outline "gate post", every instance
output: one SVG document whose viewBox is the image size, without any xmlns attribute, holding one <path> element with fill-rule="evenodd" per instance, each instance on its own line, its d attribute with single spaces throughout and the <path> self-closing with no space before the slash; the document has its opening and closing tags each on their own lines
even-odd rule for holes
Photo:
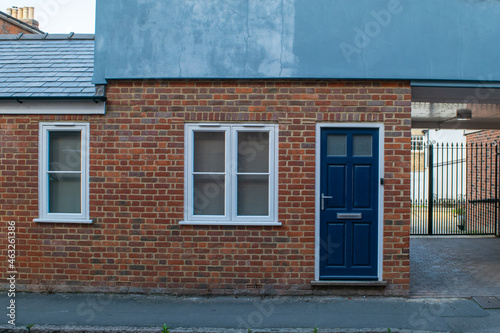
<svg viewBox="0 0 500 333">
<path fill-rule="evenodd" d="M 428 164 L 429 169 L 428 178 L 429 176 L 428 183 L 428 235 L 432 235 L 433 233 L 433 144 L 429 143 L 428 147 L 429 151 L 428 154 L 429 158 L 428 160 L 429 166 Z"/>
</svg>

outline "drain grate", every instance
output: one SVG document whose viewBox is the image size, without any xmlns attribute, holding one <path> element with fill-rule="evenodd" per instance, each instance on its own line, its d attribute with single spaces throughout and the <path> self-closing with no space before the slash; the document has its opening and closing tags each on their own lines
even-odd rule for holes
<svg viewBox="0 0 500 333">
<path fill-rule="evenodd" d="M 478 296 L 472 298 L 484 309 L 500 309 L 500 301 L 498 298 L 491 296 Z"/>
</svg>

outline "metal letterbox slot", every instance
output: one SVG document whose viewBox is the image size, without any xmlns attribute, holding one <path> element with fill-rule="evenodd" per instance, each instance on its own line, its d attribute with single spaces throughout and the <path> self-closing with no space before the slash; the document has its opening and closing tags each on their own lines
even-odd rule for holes
<svg viewBox="0 0 500 333">
<path fill-rule="evenodd" d="M 337 213 L 337 219 L 351 220 L 358 219 L 362 219 L 362 213 Z"/>
</svg>

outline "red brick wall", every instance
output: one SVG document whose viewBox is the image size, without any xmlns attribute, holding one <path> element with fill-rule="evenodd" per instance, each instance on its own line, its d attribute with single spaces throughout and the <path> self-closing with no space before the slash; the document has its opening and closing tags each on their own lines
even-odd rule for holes
<svg viewBox="0 0 500 333">
<path fill-rule="evenodd" d="M 0 18 L 0 34 L 18 34 L 20 33 L 31 34 L 33 33 L 29 31 L 5 21 Z"/>
<path fill-rule="evenodd" d="M 5 234 L 7 221 L 16 221 L 17 231 L 18 288 L 35 291 L 83 291 L 150 292 L 178 294 L 278 294 L 297 295 L 320 294 L 363 294 L 408 295 L 409 285 L 410 173 L 410 87 L 408 82 L 370 81 L 194 81 L 130 81 L 110 82 L 107 88 L 108 99 L 106 115 L 66 116 L 24 116 L 0 115 L 0 201 L 1 231 Z M 383 278 L 389 283 L 386 288 L 337 289 L 312 287 L 310 281 L 314 280 L 315 198 L 315 125 L 319 122 L 379 122 L 385 124 L 385 173 Z M 197 121 L 240 122 L 266 122 L 279 124 L 279 220 L 283 226 L 180 226 L 179 221 L 183 219 L 184 171 L 184 123 Z M 60 224 L 38 224 L 32 221 L 38 214 L 38 122 L 43 121 L 65 121 L 90 121 L 90 216 L 96 221 L 90 225 Z M 6 251 L 1 251 L 1 275 L 6 278 Z"/>
<path fill-rule="evenodd" d="M 467 215 L 467 228 L 477 233 L 495 233 L 496 212 L 494 200 L 496 196 L 496 184 L 499 179 L 496 179 L 500 173 L 497 166 L 496 157 L 497 152 L 500 152 L 498 145 L 500 142 L 500 130 L 486 130 L 467 135 L 468 154 L 467 155 L 467 197 L 468 203 L 466 207 Z M 491 202 L 483 202 L 488 199 Z"/>
<path fill-rule="evenodd" d="M 488 143 L 488 144 L 493 142 L 496 141 L 500 143 L 500 130 L 482 130 L 474 133 L 468 134 L 466 135 L 466 139 L 467 143 L 484 143 L 482 144 Z"/>
</svg>

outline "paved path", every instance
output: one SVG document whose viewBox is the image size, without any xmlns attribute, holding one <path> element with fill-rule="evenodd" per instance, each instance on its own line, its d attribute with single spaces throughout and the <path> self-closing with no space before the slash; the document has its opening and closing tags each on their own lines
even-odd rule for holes
<svg viewBox="0 0 500 333">
<path fill-rule="evenodd" d="M 500 297 L 500 238 L 442 237 L 420 237 L 412 236 L 410 240 L 410 291 L 412 296 L 433 297 L 460 297 L 483 296 L 495 296 Z"/>
<path fill-rule="evenodd" d="M 390 327 L 392 332 L 424 331 L 441 332 L 500 332 L 500 310 L 484 310 L 471 299 L 417 299 L 376 297 L 366 298 L 316 297 L 257 298 L 214 297 L 208 298 L 132 295 L 72 294 L 38 294 L 18 293 L 16 297 L 16 326 L 22 328 L 29 324 L 35 324 L 31 332 L 96 332 L 89 329 L 81 329 L 48 331 L 40 329 L 40 325 L 84 325 L 92 327 L 111 327 L 115 326 L 142 327 L 138 332 L 161 332 L 160 328 L 164 323 L 173 328 L 172 332 L 218 332 L 247 333 L 249 328 L 254 333 L 267 332 L 302 332 L 312 333 L 315 326 L 321 332 L 390 332 L 386 329 Z M 0 296 L 0 304 L 4 310 L 9 298 L 5 294 Z M 119 329 L 120 332 L 129 332 L 124 329 Z"/>
</svg>

